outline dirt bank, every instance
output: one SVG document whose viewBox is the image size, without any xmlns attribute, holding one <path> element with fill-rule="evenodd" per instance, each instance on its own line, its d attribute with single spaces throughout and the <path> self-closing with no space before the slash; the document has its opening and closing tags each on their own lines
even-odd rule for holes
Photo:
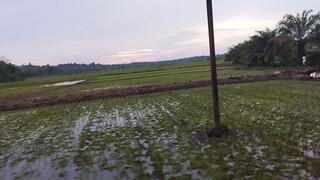
<svg viewBox="0 0 320 180">
<path fill-rule="evenodd" d="M 18 100 L 12 100 L 1 102 L 0 107 L 0 111 L 13 110 L 26 108 L 65 103 L 75 102 L 107 98 L 121 97 L 131 95 L 151 93 L 182 89 L 185 89 L 197 87 L 207 86 L 211 84 L 211 80 L 204 80 L 200 81 L 190 81 L 183 83 L 160 84 L 150 85 L 144 85 L 136 87 L 129 87 L 121 89 L 113 89 L 101 91 L 96 91 L 81 93 L 57 96 L 36 98 L 30 97 L 23 98 Z M 308 75 L 300 74 L 296 75 L 266 75 L 258 76 L 236 77 L 231 77 L 220 79 L 218 79 L 218 83 L 221 85 L 227 84 L 244 83 L 266 81 L 286 79 L 304 80 L 308 80 Z"/>
</svg>

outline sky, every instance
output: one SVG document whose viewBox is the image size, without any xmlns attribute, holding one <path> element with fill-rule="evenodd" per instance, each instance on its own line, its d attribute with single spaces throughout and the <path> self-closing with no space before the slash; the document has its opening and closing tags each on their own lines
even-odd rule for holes
<svg viewBox="0 0 320 180">
<path fill-rule="evenodd" d="M 87 63 L 116 64 L 134 62 L 167 60 L 209 54 L 206 9 L 206 0 L 200 0 L 0 0 L 0 56 L 4 56 L 9 59 L 12 64 L 21 65 L 30 63 L 34 65 L 54 65 L 66 63 Z M 293 14 L 300 13 L 306 9 L 312 9 L 316 12 L 320 11 L 320 0 L 270 0 L 266 1 L 260 0 L 213 0 L 214 12 L 216 47 L 216 52 L 220 54 L 227 52 L 228 48 L 239 43 L 254 35 L 256 30 L 273 29 L 285 14 Z"/>
</svg>

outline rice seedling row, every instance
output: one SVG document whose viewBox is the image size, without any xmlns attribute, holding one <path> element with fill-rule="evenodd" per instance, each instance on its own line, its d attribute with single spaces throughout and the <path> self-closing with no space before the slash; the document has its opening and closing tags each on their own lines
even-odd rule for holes
<svg viewBox="0 0 320 180">
<path fill-rule="evenodd" d="M 132 68 L 90 73 L 84 73 L 72 75 L 58 76 L 35 78 L 28 79 L 22 82 L 4 83 L 0 85 L 0 101 L 12 100 L 27 97 L 37 98 L 38 97 L 43 97 L 81 93 L 85 91 L 94 91 L 99 90 L 124 88 L 130 86 L 136 86 L 150 84 L 156 84 L 181 83 L 189 81 L 206 80 L 210 78 L 210 68 L 209 63 L 205 61 L 202 63 L 196 63 L 177 64 L 173 66 L 161 66 L 140 68 Z M 227 76 L 235 76 L 258 75 L 270 73 L 273 74 L 277 69 L 249 70 L 236 70 L 232 67 L 225 67 L 223 66 L 218 68 L 218 75 L 220 79 Z M 49 86 L 55 83 L 69 81 L 78 81 L 80 80 L 84 80 L 86 81 L 72 86 Z"/>
<path fill-rule="evenodd" d="M 272 81 L 272 82 L 226 85 L 220 87 L 222 120 L 232 130 L 230 135 L 222 138 L 203 141 L 196 135 L 200 132 L 204 133 L 213 126 L 211 89 L 208 87 L 149 94 L 67 104 L 14 111 L 0 112 L 0 141 L 2 145 L 0 149 L 0 179 L 24 178 L 28 179 L 61 178 L 99 179 L 106 177 L 117 179 L 148 178 L 159 179 L 182 178 L 207 179 L 214 178 L 248 178 L 252 177 L 273 178 L 316 178 L 320 170 L 319 158 L 320 140 L 320 104 L 318 92 L 320 87 L 318 82 L 289 81 Z"/>
</svg>

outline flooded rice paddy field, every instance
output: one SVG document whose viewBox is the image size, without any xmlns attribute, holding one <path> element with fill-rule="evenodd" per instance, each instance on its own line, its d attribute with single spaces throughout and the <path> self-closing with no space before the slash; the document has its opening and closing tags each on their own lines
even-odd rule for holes
<svg viewBox="0 0 320 180">
<path fill-rule="evenodd" d="M 210 70 L 209 61 L 198 61 L 200 62 L 181 63 L 170 65 L 149 66 L 143 67 L 124 68 L 107 71 L 92 72 L 69 75 L 65 75 L 42 77 L 29 78 L 24 81 L 20 81 L 0 84 L 0 104 L 23 99 L 29 99 L 73 94 L 77 93 L 81 94 L 89 92 L 94 92 L 106 90 L 119 89 L 144 85 L 166 84 L 177 83 L 184 83 L 189 81 L 208 80 L 210 77 Z M 230 76 L 243 76 L 254 75 L 273 74 L 281 69 L 277 68 L 255 69 L 248 70 L 244 69 L 239 69 L 235 70 L 233 66 L 227 65 L 218 66 L 218 78 L 224 78 Z"/>
<path fill-rule="evenodd" d="M 14 111 L 0 112 L 0 179 L 13 179 L 17 178 L 32 179 L 71 179 L 75 178 L 86 179 L 100 179 L 104 178 L 117 179 L 150 178 L 156 179 L 185 178 L 201 179 L 232 178 L 320 178 L 320 82 L 291 81 L 274 81 L 260 83 L 240 84 L 220 86 L 220 98 L 222 120 L 231 130 L 229 136 L 218 139 L 207 139 L 204 134 L 212 127 L 212 102 L 211 91 L 209 87 L 150 94 L 67 104 Z"/>
</svg>

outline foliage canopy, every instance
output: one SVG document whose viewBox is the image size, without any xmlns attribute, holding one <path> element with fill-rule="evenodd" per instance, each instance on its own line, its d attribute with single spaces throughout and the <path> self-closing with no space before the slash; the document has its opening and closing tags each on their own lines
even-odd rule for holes
<svg viewBox="0 0 320 180">
<path fill-rule="evenodd" d="M 303 56 L 307 56 L 309 60 L 309 64 L 312 65 L 320 64 L 319 54 L 320 54 L 319 48 L 320 34 L 320 12 L 312 15 L 313 10 L 304 10 L 300 16 L 299 12 L 296 16 L 289 14 L 285 15 L 281 21 L 277 24 L 277 28 L 274 30 L 267 29 L 263 31 L 257 31 L 257 34 L 249 38 L 250 39 L 230 48 L 226 56 L 226 61 L 235 64 L 242 64 L 250 66 L 257 65 L 269 66 L 270 65 L 300 65 Z"/>
<path fill-rule="evenodd" d="M 20 69 L 14 65 L 8 62 L 8 61 L 9 60 L 4 57 L 0 57 L 0 82 L 7 82 L 14 81 L 22 79 L 22 77 L 20 75 Z"/>
</svg>

